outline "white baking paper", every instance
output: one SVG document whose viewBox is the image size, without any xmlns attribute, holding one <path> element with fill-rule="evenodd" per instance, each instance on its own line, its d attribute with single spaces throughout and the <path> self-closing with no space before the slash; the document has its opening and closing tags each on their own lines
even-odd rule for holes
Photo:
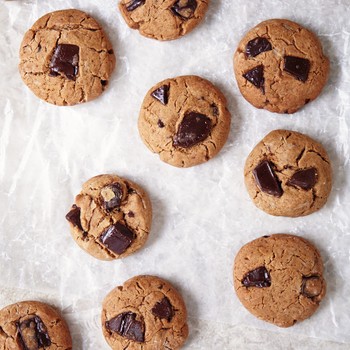
<svg viewBox="0 0 350 350">
<path fill-rule="evenodd" d="M 30 295 L 53 295 L 48 301 L 62 309 L 72 329 L 75 349 L 107 349 L 100 327 L 101 301 L 111 289 L 136 274 L 156 274 L 171 281 L 183 294 L 191 318 L 252 327 L 292 334 L 350 343 L 350 167 L 349 163 L 350 91 L 350 8 L 348 0 L 252 0 L 212 0 L 205 21 L 190 34 L 176 41 L 160 42 L 142 37 L 138 32 L 128 28 L 117 9 L 117 0 L 0 1 L 0 7 L 0 241 L 0 283 L 2 288 L 30 291 Z M 117 66 L 108 90 L 97 100 L 79 106 L 61 107 L 50 105 L 36 98 L 22 82 L 17 68 L 19 47 L 24 34 L 38 18 L 48 12 L 67 8 L 75 8 L 87 11 L 103 25 L 113 44 L 117 57 Z M 287 18 L 298 22 L 317 33 L 331 62 L 331 74 L 327 85 L 319 98 L 294 115 L 280 115 L 256 109 L 247 103 L 239 93 L 233 74 L 232 57 L 236 46 L 246 31 L 261 21 L 270 18 Z M 328 292 L 317 313 L 309 319 L 288 329 L 280 329 L 256 319 L 241 306 L 233 290 L 232 267 L 234 256 L 242 245 L 257 237 L 273 233 L 294 233 L 309 239 L 318 246 L 324 259 Z M 137 123 L 139 108 L 148 89 L 160 80 L 184 74 L 199 75 L 210 80 L 222 89 L 228 100 L 232 119 L 231 132 L 225 147 L 217 157 L 205 164 L 187 169 L 178 169 L 163 163 L 144 146 L 138 134 Z M 328 151 L 333 164 L 334 182 L 332 193 L 325 207 L 315 214 L 301 218 L 283 218 L 270 216 L 254 207 L 244 187 L 243 168 L 245 160 L 254 145 L 268 132 L 279 127 L 304 132 L 321 142 Z M 70 235 L 68 225 L 64 217 L 84 181 L 100 173 L 114 173 L 127 177 L 143 186 L 150 194 L 154 211 L 153 229 L 146 247 L 133 255 L 120 261 L 104 262 L 92 258 L 76 245 Z M 192 338 L 187 348 L 195 348 L 196 338 Z M 0 295 L 0 305 L 5 307 L 7 300 Z M 208 349 L 215 349 L 215 344 L 208 343 Z"/>
</svg>

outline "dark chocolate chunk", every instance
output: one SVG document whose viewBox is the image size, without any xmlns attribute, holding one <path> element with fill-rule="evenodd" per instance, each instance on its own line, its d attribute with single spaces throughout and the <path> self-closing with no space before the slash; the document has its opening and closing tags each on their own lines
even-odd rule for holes
<svg viewBox="0 0 350 350">
<path fill-rule="evenodd" d="M 162 122 L 163 121 L 159 119 L 157 123 L 157 124 L 159 128 L 164 128 L 165 126 L 166 125 Z"/>
<path fill-rule="evenodd" d="M 115 332 L 124 337 L 130 340 L 140 342 L 144 342 L 144 338 L 145 326 L 143 321 L 136 320 L 136 314 L 131 312 L 125 312 L 117 316 L 106 322 L 106 328 L 111 331 Z"/>
<path fill-rule="evenodd" d="M 173 143 L 175 147 L 179 147 L 188 148 L 193 146 L 203 141 L 208 137 L 210 133 L 212 128 L 212 124 L 210 119 L 206 116 L 202 114 L 195 112 L 190 112 L 185 115 L 182 121 L 179 126 L 178 130 L 174 138 Z"/>
<path fill-rule="evenodd" d="M 184 20 L 186 20 L 192 17 L 197 7 L 197 1 L 195 0 L 177 0 L 173 5 L 171 8 L 172 13 Z"/>
<path fill-rule="evenodd" d="M 301 293 L 305 296 L 309 298 L 317 297 L 318 296 L 322 293 L 323 287 L 323 283 L 322 279 L 318 276 L 310 276 L 308 277 L 303 277 L 301 289 Z"/>
<path fill-rule="evenodd" d="M 270 43 L 266 38 L 258 37 L 252 40 L 251 40 L 247 43 L 245 52 L 247 57 L 255 57 L 261 53 L 272 50 L 272 47 Z"/>
<path fill-rule="evenodd" d="M 24 350 L 37 350 L 41 348 L 48 347 L 51 345 L 51 341 L 47 331 L 46 327 L 39 316 L 35 316 L 22 322 L 17 322 L 17 327 L 20 340 L 23 346 Z"/>
<path fill-rule="evenodd" d="M 258 288 L 266 287 L 270 287 L 271 285 L 271 278 L 269 273 L 265 267 L 263 266 L 260 267 L 249 272 L 243 277 L 242 284 L 247 287 L 260 287 Z"/>
<path fill-rule="evenodd" d="M 81 223 L 80 215 L 81 211 L 80 207 L 78 207 L 74 204 L 73 203 L 72 209 L 67 213 L 65 217 L 67 221 L 71 222 L 74 226 L 78 227 L 79 229 L 83 231 L 83 229 Z"/>
<path fill-rule="evenodd" d="M 212 112 L 214 116 L 218 116 L 219 112 L 218 106 L 214 103 L 212 103 L 211 106 Z"/>
<path fill-rule="evenodd" d="M 154 306 L 151 311 L 152 311 L 153 315 L 161 319 L 166 319 L 170 322 L 172 318 L 174 315 L 174 311 L 172 306 L 168 298 L 166 297 L 164 297 L 161 301 L 156 303 Z"/>
<path fill-rule="evenodd" d="M 101 193 L 101 201 L 102 199 L 103 206 L 106 210 L 111 211 L 115 209 L 120 207 L 122 200 L 123 194 L 123 190 L 120 184 L 118 183 L 114 183 L 109 185 L 102 188 Z"/>
<path fill-rule="evenodd" d="M 107 247 L 110 250 L 117 254 L 123 254 L 126 250 L 131 244 L 135 238 L 134 234 L 129 228 L 118 222 L 113 225 L 109 226 L 102 234 L 99 239 L 101 243 Z"/>
<path fill-rule="evenodd" d="M 280 182 L 279 182 L 277 177 L 273 170 L 272 165 L 269 161 L 264 160 L 258 164 L 253 171 L 254 178 L 258 186 L 263 192 L 267 193 L 276 197 L 281 197 L 283 193 Z"/>
<path fill-rule="evenodd" d="M 133 211 L 129 211 L 128 213 L 128 217 L 131 217 L 129 218 L 135 217 L 135 215 Z"/>
<path fill-rule="evenodd" d="M 243 75 L 244 78 L 251 83 L 256 87 L 260 89 L 264 94 L 264 85 L 265 81 L 264 76 L 264 69 L 263 65 L 260 65 L 248 71 L 244 74 Z"/>
<path fill-rule="evenodd" d="M 126 3 L 126 8 L 129 12 L 134 10 L 145 3 L 145 0 L 131 0 L 127 5 Z"/>
<path fill-rule="evenodd" d="M 164 105 L 167 105 L 168 101 L 169 91 L 169 86 L 167 85 L 162 85 L 162 86 L 152 92 L 151 95 L 153 97 L 157 100 Z"/>
<path fill-rule="evenodd" d="M 102 86 L 107 86 L 108 84 L 108 80 L 103 80 L 101 79 L 100 81 Z"/>
<path fill-rule="evenodd" d="M 69 80 L 74 80 L 78 73 L 79 63 L 79 47 L 75 45 L 67 44 L 58 44 L 56 48 L 51 60 L 50 67 L 50 76 L 56 76 L 60 74 L 58 73 L 63 73 Z"/>
<path fill-rule="evenodd" d="M 307 168 L 309 169 L 300 170 L 294 173 L 292 177 L 288 180 L 287 185 L 292 186 L 300 187 L 302 189 L 307 191 L 313 188 L 317 181 L 318 176 L 317 175 L 317 170 L 314 168 Z"/>
<path fill-rule="evenodd" d="M 308 78 L 308 76 L 310 68 L 310 61 L 307 59 L 291 56 L 285 56 L 284 59 L 284 70 L 289 73 L 291 74 L 297 79 L 305 83 Z"/>
</svg>

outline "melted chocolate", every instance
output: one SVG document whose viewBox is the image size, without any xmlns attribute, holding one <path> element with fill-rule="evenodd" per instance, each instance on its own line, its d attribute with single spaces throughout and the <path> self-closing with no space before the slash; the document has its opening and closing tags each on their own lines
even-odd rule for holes
<svg viewBox="0 0 350 350">
<path fill-rule="evenodd" d="M 170 322 L 172 318 L 174 315 L 174 311 L 172 306 L 168 298 L 166 297 L 163 298 L 163 299 L 155 304 L 151 311 L 152 311 L 153 315 L 161 319 L 166 319 Z"/>
<path fill-rule="evenodd" d="M 101 191 L 101 195 L 103 206 L 106 210 L 111 211 L 115 209 L 120 207 L 122 200 L 123 195 L 123 191 L 122 187 L 119 183 L 115 183 L 104 187 Z M 106 197 L 110 199 L 106 200 L 105 196 L 109 196 L 108 197 Z M 113 194 L 111 198 L 110 196 L 111 192 Z"/>
<path fill-rule="evenodd" d="M 61 73 L 65 75 L 69 80 L 75 80 L 78 73 L 79 63 L 79 47 L 75 45 L 65 44 L 58 44 L 56 48 L 51 60 L 50 67 L 50 76 L 57 76 Z"/>
<path fill-rule="evenodd" d="M 284 59 L 284 70 L 292 75 L 298 80 L 305 82 L 307 81 L 310 68 L 310 61 L 306 59 L 292 56 L 285 56 Z"/>
<path fill-rule="evenodd" d="M 309 277 L 303 277 L 301 291 L 301 293 L 305 296 L 309 298 L 313 298 L 318 296 L 322 293 L 323 289 L 323 284 L 322 279 L 318 276 L 311 276 Z"/>
<path fill-rule="evenodd" d="M 197 1 L 195 0 L 177 0 L 171 8 L 171 10 L 173 14 L 181 18 L 181 19 L 186 20 L 192 17 L 197 7 Z"/>
<path fill-rule="evenodd" d="M 247 43 L 245 52 L 247 57 L 255 57 L 264 52 L 272 50 L 272 47 L 270 43 L 266 38 L 258 37 Z"/>
<path fill-rule="evenodd" d="M 247 287 L 259 287 L 257 288 L 270 287 L 271 285 L 271 278 L 269 273 L 265 267 L 263 266 L 262 266 L 250 271 L 243 277 L 242 284 Z"/>
<path fill-rule="evenodd" d="M 304 190 L 309 190 L 313 188 L 317 181 L 318 176 L 317 175 L 317 170 L 314 168 L 307 168 L 309 169 L 300 170 L 294 173 L 292 177 L 288 180 L 287 185 L 292 186 L 298 187 Z"/>
<path fill-rule="evenodd" d="M 260 163 L 259 163 L 253 171 L 254 178 L 259 188 L 264 192 L 270 195 L 277 197 L 282 197 L 283 191 L 276 175 L 273 170 L 272 165 L 268 160 L 264 160 Z"/>
<path fill-rule="evenodd" d="M 129 11 L 130 12 L 134 10 L 145 3 L 145 0 L 131 0 L 126 6 L 127 11 Z"/>
</svg>

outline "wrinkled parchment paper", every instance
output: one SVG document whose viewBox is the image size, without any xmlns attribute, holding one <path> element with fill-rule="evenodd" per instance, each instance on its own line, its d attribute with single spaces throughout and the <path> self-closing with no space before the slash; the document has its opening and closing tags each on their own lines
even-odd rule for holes
<svg viewBox="0 0 350 350">
<path fill-rule="evenodd" d="M 102 299 L 111 289 L 136 274 L 156 274 L 173 282 L 184 295 L 190 317 L 231 324 L 244 324 L 253 327 L 350 343 L 350 167 L 349 163 L 350 91 L 350 8 L 348 0 L 253 0 L 213 0 L 203 23 L 189 35 L 173 42 L 159 42 L 145 38 L 127 27 L 117 9 L 117 0 L 1 1 L 0 6 L 0 233 L 0 282 L 2 287 L 46 293 L 54 296 L 50 302 L 61 308 L 73 331 L 74 349 L 108 349 L 100 330 L 100 307 Z M 74 107 L 57 107 L 38 100 L 23 84 L 17 69 L 19 45 L 25 32 L 41 16 L 48 12 L 65 8 L 76 8 L 87 11 L 101 23 L 110 37 L 117 55 L 117 66 L 108 91 L 95 101 Z M 317 33 L 331 62 L 330 79 L 321 96 L 294 115 L 279 115 L 253 108 L 240 95 L 233 76 L 232 55 L 239 40 L 248 29 L 265 19 L 284 17 L 299 22 Z M 315 243 L 321 251 L 325 265 L 328 293 L 320 308 L 312 318 L 285 330 L 255 319 L 240 304 L 233 291 L 232 268 L 234 256 L 242 245 L 259 236 L 278 232 L 299 234 Z M 163 163 L 144 146 L 138 134 L 137 125 L 138 112 L 144 96 L 149 88 L 162 79 L 185 74 L 196 74 L 213 81 L 226 95 L 232 115 L 232 128 L 227 144 L 218 156 L 206 164 L 188 169 L 178 169 Z M 287 128 L 305 133 L 321 142 L 328 151 L 333 163 L 334 181 L 333 191 L 325 207 L 313 215 L 297 219 L 272 217 L 259 210 L 252 204 L 244 187 L 243 174 L 244 161 L 252 148 L 266 133 L 277 128 Z M 152 232 L 144 249 L 122 261 L 102 262 L 89 256 L 74 243 L 64 217 L 83 181 L 100 173 L 116 173 L 139 183 L 149 192 L 153 204 L 154 218 Z M 7 305 L 0 295 L 1 306 Z M 215 344 L 208 344 L 208 349 L 215 348 Z"/>
</svg>

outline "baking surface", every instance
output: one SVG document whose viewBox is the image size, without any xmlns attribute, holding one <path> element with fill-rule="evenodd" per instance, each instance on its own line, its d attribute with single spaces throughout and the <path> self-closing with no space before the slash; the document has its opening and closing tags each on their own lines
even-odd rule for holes
<svg viewBox="0 0 350 350">
<path fill-rule="evenodd" d="M 286 339 L 310 337 L 319 338 L 309 343 L 321 347 L 321 340 L 344 342 L 344 348 L 350 346 L 350 263 L 350 166 L 349 162 L 350 92 L 350 10 L 347 0 L 250 1 L 212 0 L 205 21 L 189 35 L 173 42 L 159 42 L 145 38 L 128 28 L 118 12 L 116 0 L 2 1 L 0 5 L 0 109 L 2 113 L 0 120 L 0 286 L 0 308 L 14 301 L 36 297 L 60 307 L 72 327 L 75 349 L 107 349 L 99 324 L 101 300 L 112 289 L 136 274 L 155 274 L 169 280 L 182 292 L 189 311 L 191 337 L 186 349 L 210 349 L 220 343 L 223 350 L 251 342 L 266 344 L 265 334 Z M 101 23 L 111 39 L 117 58 L 117 66 L 108 90 L 97 100 L 78 106 L 60 108 L 38 100 L 22 82 L 17 69 L 19 48 L 23 35 L 39 17 L 50 11 L 72 7 L 86 11 Z M 317 33 L 331 62 L 330 78 L 321 96 L 294 115 L 279 115 L 256 109 L 248 104 L 240 94 L 233 76 L 232 57 L 236 46 L 245 32 L 262 20 L 283 17 L 296 21 Z M 262 235 L 281 232 L 298 234 L 310 240 L 319 248 L 324 259 L 328 293 L 316 314 L 309 319 L 288 329 L 281 329 L 257 320 L 242 307 L 234 293 L 232 281 L 232 267 L 234 256 L 243 244 Z M 137 123 L 139 109 L 145 94 L 151 86 L 166 78 L 186 74 L 196 74 L 208 79 L 221 88 L 229 102 L 232 119 L 231 131 L 227 144 L 218 156 L 206 164 L 187 169 L 178 169 L 163 163 L 144 146 L 138 134 Z M 270 130 L 284 128 L 305 133 L 321 142 L 328 152 L 333 163 L 334 184 L 331 195 L 325 207 L 315 214 L 297 219 L 272 217 L 254 207 L 244 187 L 243 170 L 245 159 L 254 145 Z M 64 217 L 84 181 L 100 173 L 113 173 L 129 178 L 143 186 L 150 194 L 154 211 L 153 228 L 147 245 L 137 253 L 121 261 L 105 262 L 95 260 L 79 248 L 70 236 L 68 225 Z M 234 337 L 243 329 L 244 339 L 234 342 L 211 335 L 213 329 L 224 329 Z M 298 344 L 295 339 L 288 345 Z"/>
</svg>

